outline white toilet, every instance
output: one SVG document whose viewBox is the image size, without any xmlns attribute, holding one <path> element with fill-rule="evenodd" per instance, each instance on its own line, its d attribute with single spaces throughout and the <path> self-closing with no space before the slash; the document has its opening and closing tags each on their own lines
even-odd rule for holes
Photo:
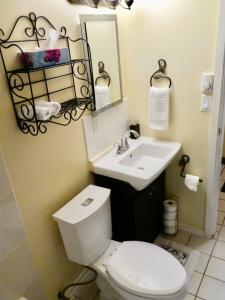
<svg viewBox="0 0 225 300">
<path fill-rule="evenodd" d="M 90 185 L 52 216 L 58 223 L 68 257 L 71 261 L 94 268 L 99 274 L 97 283 L 101 291 L 101 299 L 104 300 L 157 300 L 155 299 L 181 300 L 185 297 L 187 289 L 187 279 L 186 272 L 182 265 L 170 254 L 163 249 L 153 244 L 138 241 L 118 242 L 111 240 L 112 235 L 110 203 L 110 190 L 106 188 Z"/>
</svg>

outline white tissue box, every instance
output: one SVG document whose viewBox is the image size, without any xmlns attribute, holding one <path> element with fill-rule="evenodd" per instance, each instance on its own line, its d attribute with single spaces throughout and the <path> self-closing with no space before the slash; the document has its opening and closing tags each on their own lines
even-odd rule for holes
<svg viewBox="0 0 225 300">
<path fill-rule="evenodd" d="M 70 57 L 68 48 L 55 48 L 57 49 L 42 50 L 30 52 L 27 52 L 19 53 L 19 57 L 23 67 L 30 68 L 35 68 L 46 67 L 54 65 L 66 63 L 70 61 Z"/>
</svg>

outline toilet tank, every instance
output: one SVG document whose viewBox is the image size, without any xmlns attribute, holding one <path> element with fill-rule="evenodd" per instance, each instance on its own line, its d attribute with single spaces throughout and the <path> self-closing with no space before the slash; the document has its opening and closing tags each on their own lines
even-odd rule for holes
<svg viewBox="0 0 225 300">
<path fill-rule="evenodd" d="M 69 260 L 87 266 L 94 262 L 97 258 L 103 254 L 108 247 L 111 240 L 112 234 L 110 199 L 110 190 L 105 188 L 100 187 L 93 185 L 89 185 L 80 193 L 52 216 L 57 221 Z"/>
</svg>

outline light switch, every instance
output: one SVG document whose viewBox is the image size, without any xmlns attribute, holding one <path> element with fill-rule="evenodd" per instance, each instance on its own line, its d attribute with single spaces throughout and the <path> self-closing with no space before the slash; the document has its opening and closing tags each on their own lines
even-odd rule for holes
<svg viewBox="0 0 225 300">
<path fill-rule="evenodd" d="M 204 73 L 202 77 L 202 84 L 201 88 L 202 92 L 208 93 L 213 91 L 214 75 L 215 74 L 209 73 Z"/>
<path fill-rule="evenodd" d="M 201 111 L 204 112 L 210 112 L 211 110 L 211 101 L 212 97 L 208 95 L 202 95 L 201 100 Z"/>
</svg>

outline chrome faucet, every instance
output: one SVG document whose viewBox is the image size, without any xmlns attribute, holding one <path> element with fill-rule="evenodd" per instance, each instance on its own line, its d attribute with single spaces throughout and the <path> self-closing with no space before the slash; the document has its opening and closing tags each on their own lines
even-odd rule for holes
<svg viewBox="0 0 225 300">
<path fill-rule="evenodd" d="M 115 144 L 114 146 L 116 146 L 116 154 L 121 154 L 128 150 L 129 148 L 128 137 L 129 139 L 131 132 L 136 138 L 140 136 L 140 134 L 134 130 L 130 130 L 126 132 L 120 140 L 116 143 Z"/>
</svg>

